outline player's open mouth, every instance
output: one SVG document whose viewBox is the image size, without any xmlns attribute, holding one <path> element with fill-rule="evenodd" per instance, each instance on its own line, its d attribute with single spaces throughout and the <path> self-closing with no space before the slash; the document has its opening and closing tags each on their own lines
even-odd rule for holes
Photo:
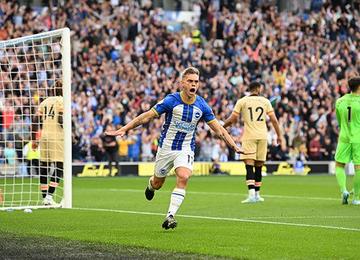
<svg viewBox="0 0 360 260">
<path fill-rule="evenodd" d="M 190 91 L 191 93 L 195 93 L 196 92 L 196 88 L 191 88 Z"/>
</svg>

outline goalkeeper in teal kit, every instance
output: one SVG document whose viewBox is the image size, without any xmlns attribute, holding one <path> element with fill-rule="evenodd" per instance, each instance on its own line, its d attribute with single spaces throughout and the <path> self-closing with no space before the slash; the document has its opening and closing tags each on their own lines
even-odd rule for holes
<svg viewBox="0 0 360 260">
<path fill-rule="evenodd" d="M 353 161 L 355 166 L 354 187 L 354 196 L 352 204 L 356 205 L 360 205 L 360 197 L 359 199 L 360 191 L 360 77 L 354 77 L 349 79 L 348 83 L 351 93 L 345 95 L 336 101 L 336 115 L 340 130 L 337 148 L 335 156 L 336 164 L 336 176 L 342 195 L 342 204 L 348 204 L 349 193 L 346 186 L 345 164 Z"/>
</svg>

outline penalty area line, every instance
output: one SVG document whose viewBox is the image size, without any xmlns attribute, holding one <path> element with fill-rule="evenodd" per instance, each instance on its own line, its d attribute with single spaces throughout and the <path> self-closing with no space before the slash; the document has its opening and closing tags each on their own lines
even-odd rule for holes
<svg viewBox="0 0 360 260">
<path fill-rule="evenodd" d="M 234 218 L 216 217 L 206 216 L 190 215 L 178 214 L 177 217 L 197 219 L 215 220 L 220 221 L 230 221 L 235 222 L 254 223 L 264 224 L 277 225 L 290 226 L 299 227 L 306 227 L 317 228 L 337 230 L 351 231 L 360 232 L 360 229 L 356 228 L 341 227 L 335 226 L 320 225 L 312 224 L 306 224 L 296 223 L 282 222 L 272 221 L 260 220 L 248 219 Z M 129 214 L 144 215 L 163 216 L 166 215 L 162 213 L 150 212 L 133 211 L 123 210 L 112 209 L 90 208 L 81 208 L 75 207 L 71 210 L 90 211 L 107 212 L 120 213 Z"/>
</svg>

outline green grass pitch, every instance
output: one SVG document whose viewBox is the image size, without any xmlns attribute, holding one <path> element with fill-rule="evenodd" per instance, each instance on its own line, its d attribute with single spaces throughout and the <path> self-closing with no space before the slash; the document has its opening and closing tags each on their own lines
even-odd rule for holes
<svg viewBox="0 0 360 260">
<path fill-rule="evenodd" d="M 163 188 L 155 194 L 154 199 L 150 202 L 144 198 L 144 191 L 148 178 L 138 177 L 103 178 L 73 178 L 73 209 L 39 209 L 28 215 L 22 211 L 0 212 L 0 251 L 3 256 L 20 256 L 24 258 L 54 257 L 77 258 L 106 258 L 179 259 L 359 259 L 360 221 L 360 206 L 342 205 L 334 176 L 322 175 L 318 176 L 270 176 L 263 178 L 263 187 L 262 192 L 265 202 L 245 205 L 240 203 L 245 197 L 247 192 L 243 177 L 215 176 L 201 177 L 191 177 L 185 200 L 176 217 L 178 224 L 177 229 L 165 231 L 161 227 L 169 202 L 171 191 L 175 184 L 175 177 L 168 177 Z M 349 176 L 348 183 L 353 180 Z"/>
</svg>

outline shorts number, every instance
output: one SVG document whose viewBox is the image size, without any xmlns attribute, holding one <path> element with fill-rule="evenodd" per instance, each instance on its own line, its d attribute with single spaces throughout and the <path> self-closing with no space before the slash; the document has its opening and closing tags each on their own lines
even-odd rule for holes
<svg viewBox="0 0 360 260">
<path fill-rule="evenodd" d="M 348 122 L 351 122 L 351 107 L 349 106 L 347 107 L 348 111 Z"/>
<path fill-rule="evenodd" d="M 193 163 L 193 159 L 191 155 L 188 155 L 188 163 L 192 165 Z"/>
</svg>

